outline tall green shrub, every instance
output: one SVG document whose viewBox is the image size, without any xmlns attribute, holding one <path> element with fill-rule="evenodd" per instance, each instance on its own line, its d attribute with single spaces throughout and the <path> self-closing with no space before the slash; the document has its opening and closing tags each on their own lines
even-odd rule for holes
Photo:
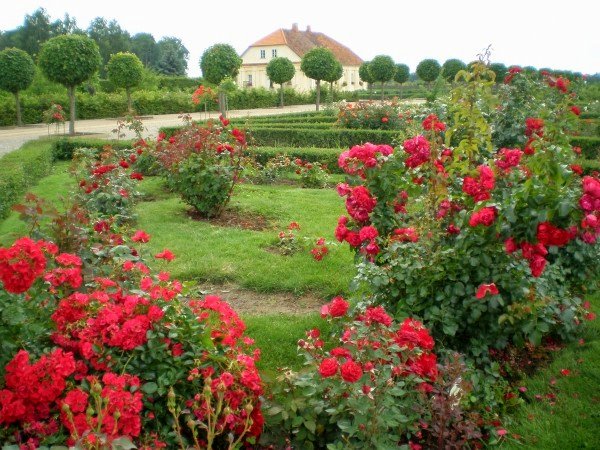
<svg viewBox="0 0 600 450">
<path fill-rule="evenodd" d="M 70 106 L 70 114 L 69 133 L 74 135 L 75 131 L 74 123 L 76 115 L 75 96 L 75 89 L 78 85 L 87 80 L 100 68 L 101 62 L 100 52 L 95 41 L 84 35 L 60 35 L 49 40 L 42 46 L 39 56 L 38 62 L 43 72 L 50 81 L 57 82 L 67 87 Z"/>
<path fill-rule="evenodd" d="M 12 93 L 15 97 L 16 117 L 18 126 L 22 125 L 21 109 L 19 97 L 19 92 L 27 88 L 32 84 L 35 73 L 35 65 L 31 57 L 25 51 L 15 48 L 9 48 L 0 52 L 0 89 L 5 90 Z"/>
</svg>

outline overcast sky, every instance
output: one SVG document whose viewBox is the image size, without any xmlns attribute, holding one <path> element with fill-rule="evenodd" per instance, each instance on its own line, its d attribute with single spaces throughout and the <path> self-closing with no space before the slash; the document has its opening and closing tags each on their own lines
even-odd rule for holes
<svg viewBox="0 0 600 450">
<path fill-rule="evenodd" d="M 39 7 L 45 8 L 53 20 L 63 17 L 66 12 L 77 20 L 78 27 L 86 29 L 93 18 L 100 16 L 109 19 L 115 19 L 129 33 L 150 32 L 157 40 L 165 36 L 179 37 L 189 51 L 188 74 L 195 77 L 200 74 L 198 62 L 203 50 L 216 43 L 230 43 L 240 54 L 252 43 L 279 28 L 290 28 L 295 21 L 302 30 L 309 24 L 313 31 L 323 32 L 351 49 L 363 59 L 368 60 L 379 54 L 388 54 L 398 63 L 408 64 L 413 72 L 421 59 L 434 58 L 442 63 L 448 58 L 458 58 L 468 63 L 488 45 L 492 44 L 492 60 L 503 63 L 571 70 L 591 74 L 600 72 L 600 34 L 599 30 L 600 4 L 597 0 L 478 0 L 429 0 L 423 1 L 381 0 L 377 1 L 299 0 L 295 1 L 277 0 L 237 0 L 204 2 L 200 0 L 139 1 L 131 0 L 3 0 L 0 21 L 0 30 L 12 29 L 22 24 L 25 14 L 30 14 Z"/>
</svg>

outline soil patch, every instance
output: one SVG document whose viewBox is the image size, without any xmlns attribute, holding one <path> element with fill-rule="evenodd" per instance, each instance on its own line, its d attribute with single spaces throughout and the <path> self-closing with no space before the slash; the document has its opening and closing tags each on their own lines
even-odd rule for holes
<svg viewBox="0 0 600 450">
<path fill-rule="evenodd" d="M 269 315 L 286 314 L 301 315 L 319 312 L 322 305 L 326 303 L 326 300 L 311 294 L 306 294 L 299 296 L 289 293 L 262 293 L 242 288 L 234 284 L 226 283 L 228 284 L 216 285 L 206 284 L 200 286 L 200 290 L 206 295 L 215 295 L 228 302 L 235 311 L 241 315 Z"/>
<path fill-rule="evenodd" d="M 226 209 L 219 217 L 207 219 L 199 215 L 197 211 L 193 210 L 188 210 L 187 212 L 188 216 L 194 220 L 205 222 L 215 226 L 240 228 L 245 230 L 262 231 L 269 229 L 273 229 L 273 225 L 270 220 L 261 214 L 233 209 Z"/>
</svg>

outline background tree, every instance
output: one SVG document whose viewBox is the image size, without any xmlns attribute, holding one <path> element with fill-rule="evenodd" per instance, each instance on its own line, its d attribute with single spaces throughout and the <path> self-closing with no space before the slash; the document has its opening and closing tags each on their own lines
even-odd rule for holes
<svg viewBox="0 0 600 450">
<path fill-rule="evenodd" d="M 359 76 L 360 80 L 364 83 L 367 83 L 367 87 L 369 91 L 369 99 L 371 99 L 372 95 L 372 85 L 374 82 L 369 70 L 369 66 L 370 62 L 363 62 L 359 68 Z"/>
<path fill-rule="evenodd" d="M 437 79 L 440 74 L 441 70 L 441 66 L 436 60 L 432 59 L 425 59 L 418 64 L 416 71 L 417 76 L 424 81 L 429 85 L 433 81 Z"/>
<path fill-rule="evenodd" d="M 402 92 L 403 84 L 409 80 L 410 74 L 410 70 L 408 65 L 404 64 L 397 64 L 395 73 L 393 78 L 395 82 L 400 83 L 400 96 L 402 99 Z"/>
<path fill-rule="evenodd" d="M 82 35 L 60 35 L 49 40 L 41 47 L 38 60 L 39 66 L 46 77 L 51 81 L 57 82 L 67 87 L 70 106 L 70 113 L 69 134 L 75 134 L 74 123 L 76 115 L 75 96 L 75 87 L 90 78 L 99 68 L 102 61 L 97 44 L 89 37 Z"/>
<path fill-rule="evenodd" d="M 460 71 L 466 69 L 466 64 L 458 59 L 447 59 L 442 66 L 441 75 L 447 82 L 452 83 L 455 79 L 456 74 Z"/>
<path fill-rule="evenodd" d="M 164 75 L 173 76 L 185 76 L 187 71 L 189 51 L 188 51 L 179 38 L 174 37 L 165 37 L 157 42 L 157 62 L 155 67 L 156 71 Z"/>
<path fill-rule="evenodd" d="M 369 71 L 374 82 L 378 81 L 381 82 L 381 100 L 384 101 L 384 84 L 389 81 L 393 79 L 396 69 L 395 63 L 391 57 L 386 55 L 377 55 L 369 64 Z"/>
<path fill-rule="evenodd" d="M 330 82 L 329 98 L 331 103 L 333 102 L 334 90 L 334 83 L 340 79 L 343 75 L 343 68 L 342 64 L 337 60 L 335 67 L 331 73 L 326 77 L 325 76 L 324 81 Z"/>
<path fill-rule="evenodd" d="M 112 55 L 107 65 L 107 71 L 109 79 L 114 85 L 125 89 L 127 97 L 127 102 L 128 112 L 132 114 L 131 89 L 138 86 L 142 82 L 144 68 L 142 63 L 138 57 L 132 53 L 127 53 L 122 52 Z"/>
<path fill-rule="evenodd" d="M 139 58 L 146 68 L 151 68 L 156 67 L 158 60 L 158 51 L 157 44 L 152 34 L 148 33 L 138 33 L 131 38 L 131 51 Z"/>
<path fill-rule="evenodd" d="M 200 58 L 200 67 L 204 78 L 209 82 L 218 85 L 227 77 L 234 79 L 237 75 L 242 62 L 242 60 L 232 46 L 228 44 L 215 44 L 207 49 Z M 219 89 L 219 105 L 221 114 L 226 117 L 226 90 Z"/>
<path fill-rule="evenodd" d="M 131 45 L 131 38 L 128 32 L 122 29 L 115 19 L 109 22 L 105 19 L 101 17 L 96 17 L 90 24 L 87 31 L 89 36 L 97 43 L 102 60 L 102 65 L 100 69 L 100 76 L 106 76 L 106 66 L 112 54 L 123 52 L 129 52 Z"/>
<path fill-rule="evenodd" d="M 35 72 L 35 65 L 31 57 L 25 51 L 15 48 L 11 48 L 0 51 L 0 89 L 13 93 L 15 97 L 17 125 L 22 126 L 21 110 L 19 96 L 19 92 L 30 86 L 34 78 Z"/>
<path fill-rule="evenodd" d="M 334 55 L 330 50 L 323 47 L 315 47 L 305 54 L 301 61 L 301 70 L 307 77 L 316 80 L 316 110 L 319 111 L 320 103 L 320 82 L 329 76 L 336 68 L 337 61 Z"/>
<path fill-rule="evenodd" d="M 19 31 L 20 37 L 19 48 L 25 51 L 34 58 L 39 53 L 40 45 L 52 37 L 52 28 L 49 16 L 45 9 L 39 8 L 30 15 L 26 15 L 22 26 Z"/>
<path fill-rule="evenodd" d="M 490 68 L 496 75 L 496 80 L 495 78 L 496 83 L 502 83 L 504 79 L 508 73 L 508 69 L 506 65 L 502 63 L 492 63 L 491 65 L 490 63 Z"/>
<path fill-rule="evenodd" d="M 278 57 L 271 59 L 266 68 L 267 75 L 272 82 L 275 83 L 280 84 L 280 106 L 284 107 L 284 89 L 283 84 L 292 80 L 295 74 L 295 69 L 293 63 L 287 57 Z"/>
</svg>

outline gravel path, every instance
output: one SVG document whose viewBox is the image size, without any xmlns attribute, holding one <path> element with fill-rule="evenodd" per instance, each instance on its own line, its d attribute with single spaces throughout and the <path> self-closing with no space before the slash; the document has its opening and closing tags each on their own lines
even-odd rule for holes
<svg viewBox="0 0 600 450">
<path fill-rule="evenodd" d="M 49 128 L 44 123 L 22 127 L 0 127 L 0 156 L 18 148 L 26 142 L 56 134 L 53 126 Z M 75 132 L 101 138 L 114 138 L 115 134 L 111 131 L 117 126 L 117 119 L 95 119 L 91 120 L 79 120 L 75 122 Z M 282 108 L 272 108 L 241 110 L 235 110 L 229 111 L 229 117 L 235 118 L 310 111 L 315 109 L 315 105 L 295 105 Z M 184 124 L 177 114 L 151 116 L 142 120 L 146 130 L 142 135 L 153 138 L 157 136 L 159 128 L 166 126 L 175 126 Z M 208 113 L 196 113 L 190 114 L 195 121 L 208 118 L 217 118 L 219 114 L 215 112 Z M 134 133 L 128 131 L 125 138 L 134 138 Z M 65 127 L 68 131 L 68 123 Z"/>
</svg>

